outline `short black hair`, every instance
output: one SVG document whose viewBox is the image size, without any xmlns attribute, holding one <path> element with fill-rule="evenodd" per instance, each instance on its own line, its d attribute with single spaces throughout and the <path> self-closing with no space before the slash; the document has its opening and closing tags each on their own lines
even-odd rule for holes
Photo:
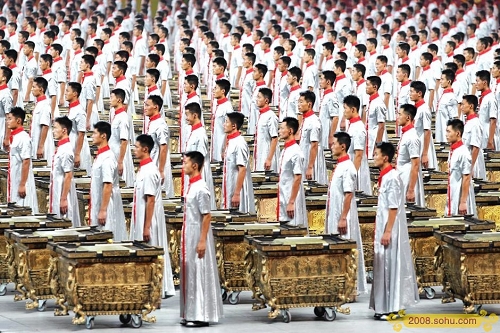
<svg viewBox="0 0 500 333">
<path fill-rule="evenodd" d="M 255 65 L 256 70 L 262 74 L 264 76 L 266 75 L 268 71 L 268 67 L 264 64 L 263 64 L 260 63 Z"/>
<path fill-rule="evenodd" d="M 10 80 L 12 76 L 12 71 L 9 67 L 5 66 L 2 66 L 1 69 L 3 74 L 6 78 L 6 82 L 7 84 Z"/>
<path fill-rule="evenodd" d="M 314 105 L 316 100 L 316 96 L 315 96 L 314 92 L 307 90 L 306 91 L 302 91 L 300 94 L 300 97 L 304 97 L 304 99 L 308 102 L 312 103 L 312 105 Z"/>
<path fill-rule="evenodd" d="M 116 88 L 111 91 L 111 94 L 113 94 L 119 99 L 121 99 L 122 103 L 124 102 L 126 94 L 124 90 L 120 88 Z"/>
<path fill-rule="evenodd" d="M 410 88 L 412 88 L 417 92 L 423 93 L 422 94 L 422 98 L 424 97 L 427 89 L 426 88 L 425 83 L 424 83 L 420 81 L 414 81 L 410 84 Z"/>
<path fill-rule="evenodd" d="M 297 81 L 301 81 L 300 80 L 302 76 L 302 70 L 298 67 L 294 66 L 288 70 L 289 72 L 292 76 L 297 78 Z"/>
<path fill-rule="evenodd" d="M 193 114 L 197 114 L 199 119 L 201 119 L 201 113 L 202 115 L 201 106 L 197 103 L 190 103 L 185 106 L 185 110 Z"/>
<path fill-rule="evenodd" d="M 464 124 L 462 120 L 458 119 L 451 119 L 447 122 L 447 126 L 451 126 L 451 128 L 455 131 L 456 131 L 460 132 L 460 136 L 462 136 L 464 131 Z"/>
<path fill-rule="evenodd" d="M 340 145 L 345 145 L 345 149 L 346 153 L 349 149 L 351 144 L 351 139 L 350 135 L 346 132 L 336 132 L 334 135 L 335 139 L 336 137 L 338 142 Z"/>
<path fill-rule="evenodd" d="M 382 81 L 381 78 L 378 76 L 371 76 L 367 78 L 367 82 L 368 81 L 373 85 L 377 87 L 377 89 L 378 91 L 381 86 Z"/>
<path fill-rule="evenodd" d="M 321 73 L 324 77 L 326 81 L 330 81 L 330 83 L 332 86 L 335 82 L 336 78 L 336 73 L 335 75 L 334 71 L 326 70 Z"/>
<path fill-rule="evenodd" d="M 490 72 L 486 70 L 481 70 L 477 72 L 476 73 L 476 77 L 480 79 L 482 81 L 487 81 L 489 86 L 491 78 L 491 76 Z"/>
<path fill-rule="evenodd" d="M 355 108 L 358 113 L 359 111 L 359 110 L 361 102 L 358 96 L 354 95 L 349 95 L 344 98 L 343 103 L 347 105 L 347 106 L 351 108 Z"/>
<path fill-rule="evenodd" d="M 61 127 L 66 129 L 68 134 L 72 131 L 72 122 L 67 116 L 63 116 L 55 119 L 54 121 L 58 123 Z"/>
<path fill-rule="evenodd" d="M 272 90 L 266 87 L 264 87 L 259 89 L 259 93 L 261 93 L 264 97 L 264 98 L 268 99 L 268 103 L 270 103 L 272 102 L 272 98 L 273 94 Z"/>
<path fill-rule="evenodd" d="M 400 108 L 406 115 L 410 116 L 410 120 L 412 120 L 413 121 L 416 115 L 417 111 L 417 109 L 415 105 L 409 104 L 404 104 L 400 106 Z"/>
<path fill-rule="evenodd" d="M 138 142 L 141 147 L 147 147 L 148 149 L 148 153 L 152 153 L 151 152 L 154 146 L 154 141 L 152 137 L 150 135 L 146 134 L 141 134 L 136 138 L 136 142 Z"/>
<path fill-rule="evenodd" d="M 197 164 L 197 167 L 198 171 L 201 171 L 204 163 L 204 158 L 203 154 L 197 151 L 190 151 L 185 153 L 185 157 L 188 157 L 194 163 L 192 164 Z"/>
<path fill-rule="evenodd" d="M 224 95 L 227 96 L 230 90 L 231 85 L 229 81 L 225 79 L 221 79 L 219 80 L 218 80 L 214 83 L 222 90 L 224 90 Z"/>
<path fill-rule="evenodd" d="M 26 113 L 21 107 L 12 107 L 10 111 L 10 114 L 16 118 L 21 119 L 21 124 L 23 124 L 25 119 Z"/>
<path fill-rule="evenodd" d="M 110 123 L 103 121 L 98 121 L 98 122 L 94 124 L 94 128 L 101 134 L 105 134 L 106 136 L 106 140 L 110 140 L 109 139 L 111 135 L 111 127 Z"/>
<path fill-rule="evenodd" d="M 157 105 L 160 110 L 163 106 L 163 101 L 162 97 L 161 97 L 157 95 L 150 95 L 149 97 L 148 95 L 148 100 L 151 100 L 156 107 Z"/>
<path fill-rule="evenodd" d="M 242 113 L 238 112 L 230 112 L 232 113 L 227 113 L 226 115 L 230 122 L 237 127 L 237 130 L 241 130 L 240 129 L 243 124 L 244 120 L 244 116 Z"/>
<path fill-rule="evenodd" d="M 193 74 L 185 77 L 185 81 L 187 81 L 190 85 L 194 85 L 194 89 L 196 90 L 197 89 L 199 84 L 199 80 L 197 76 Z"/>
<path fill-rule="evenodd" d="M 82 87 L 80 83 L 76 82 L 69 82 L 68 85 L 72 90 L 74 92 L 76 92 L 78 97 L 80 96 L 82 89 Z"/>
<path fill-rule="evenodd" d="M 377 144 L 375 148 L 378 149 L 380 149 L 381 154 L 388 157 L 388 162 L 391 163 L 393 159 L 395 152 L 395 148 L 393 144 L 389 142 L 381 142 Z"/>
<path fill-rule="evenodd" d="M 125 74 L 127 70 L 128 66 L 126 62 L 120 61 L 115 61 L 114 64 L 115 65 L 121 70 L 123 71 L 123 74 Z"/>
<path fill-rule="evenodd" d="M 37 84 L 37 86 L 41 88 L 43 93 L 45 93 L 47 91 L 48 85 L 48 81 L 44 78 L 40 76 L 41 77 L 35 77 L 33 81 L 33 82 Z"/>
<path fill-rule="evenodd" d="M 299 128 L 299 123 L 297 119 L 292 117 L 285 117 L 282 122 L 288 127 L 286 128 L 292 129 L 292 133 L 294 136 L 297 132 Z"/>
<path fill-rule="evenodd" d="M 155 68 L 149 68 L 151 69 L 147 69 L 146 72 L 148 74 L 155 78 L 155 83 L 157 83 L 159 81 L 160 77 L 160 72 Z"/>
<path fill-rule="evenodd" d="M 477 108 L 479 104 L 477 96 L 473 95 L 464 95 L 462 99 L 463 100 L 467 101 L 468 103 L 473 105 L 473 109 L 474 111 L 478 109 Z"/>
<path fill-rule="evenodd" d="M 192 68 L 194 66 L 196 62 L 196 56 L 190 53 L 184 53 L 182 56 L 182 57 L 188 64 L 189 62 Z"/>
</svg>

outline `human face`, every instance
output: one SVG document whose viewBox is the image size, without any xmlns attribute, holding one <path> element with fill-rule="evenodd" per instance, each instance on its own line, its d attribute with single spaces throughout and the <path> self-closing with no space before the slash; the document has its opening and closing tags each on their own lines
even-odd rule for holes
<svg viewBox="0 0 500 333">
<path fill-rule="evenodd" d="M 227 116 L 224 123 L 224 133 L 229 134 L 227 133 L 232 133 L 235 129 L 236 131 L 236 125 L 232 124 Z"/>
<path fill-rule="evenodd" d="M 292 129 L 288 128 L 285 122 L 281 122 L 279 128 L 278 133 L 281 140 L 287 141 L 291 136 L 292 138 L 293 133 Z"/>
<path fill-rule="evenodd" d="M 476 84 L 476 88 L 478 91 L 482 91 L 486 89 L 486 85 L 487 86 L 485 81 L 483 81 L 478 77 L 476 77 L 476 81 L 475 86 Z"/>
<path fill-rule="evenodd" d="M 21 126 L 21 121 L 20 119 L 15 117 L 10 113 L 8 113 L 6 119 L 7 127 L 12 130 L 17 128 Z"/>
<path fill-rule="evenodd" d="M 66 129 L 63 128 L 58 122 L 54 122 L 54 124 L 52 130 L 54 138 L 54 139 L 58 140 L 62 139 L 65 134 L 67 134 Z"/>
<path fill-rule="evenodd" d="M 427 66 L 427 62 L 424 57 L 420 57 L 420 67 L 422 67 L 422 68 Z"/>
<path fill-rule="evenodd" d="M 257 68 L 254 67 L 254 69 L 252 73 L 252 78 L 256 81 L 257 81 L 261 78 L 261 74 L 260 73 L 257 69 Z"/>
<path fill-rule="evenodd" d="M 219 75 L 223 73 L 224 69 L 224 67 L 220 65 L 214 63 L 213 66 L 213 71 L 215 75 Z"/>
<path fill-rule="evenodd" d="M 440 84 L 443 89 L 444 89 L 448 88 L 451 84 L 451 82 L 447 79 L 445 75 L 441 75 L 441 77 Z"/>
<path fill-rule="evenodd" d="M 361 72 L 357 71 L 359 70 L 353 69 L 351 73 L 352 77 L 352 79 L 356 82 L 360 80 L 361 78 Z"/>
<path fill-rule="evenodd" d="M 376 69 L 378 73 L 379 71 L 379 73 L 385 69 L 385 65 L 386 64 L 382 63 L 378 58 L 375 63 Z"/>
<path fill-rule="evenodd" d="M 198 165 L 193 163 L 189 157 L 185 156 L 183 162 L 183 169 L 185 175 L 190 176 L 197 170 L 198 170 Z"/>
<path fill-rule="evenodd" d="M 332 154 L 337 157 L 341 155 L 344 150 L 345 145 L 343 145 L 339 144 L 338 139 L 334 137 L 333 140 L 333 142 L 331 148 Z"/>
<path fill-rule="evenodd" d="M 322 74 L 320 74 L 320 76 L 319 85 L 321 89 L 326 89 L 328 85 L 328 81 L 326 80 L 324 75 Z"/>
<path fill-rule="evenodd" d="M 185 113 L 186 119 L 186 123 L 189 125 L 193 125 L 195 122 L 197 118 L 197 117 L 196 113 L 193 113 L 186 110 Z"/>
<path fill-rule="evenodd" d="M 181 64 L 181 68 L 186 71 L 187 70 L 189 70 L 189 63 L 183 58 L 182 57 Z"/>
<path fill-rule="evenodd" d="M 44 71 L 50 68 L 50 66 L 49 62 L 44 60 L 41 57 L 40 60 L 40 68 L 43 72 Z"/>
<path fill-rule="evenodd" d="M 93 144 L 97 146 L 100 146 L 105 140 L 105 134 L 101 133 L 96 129 L 94 129 L 92 135 Z"/>
<path fill-rule="evenodd" d="M 217 99 L 220 99 L 224 97 L 224 93 L 222 89 L 217 85 L 215 85 L 213 93 L 214 93 L 214 97 Z"/>
<path fill-rule="evenodd" d="M 286 65 L 283 61 L 284 60 L 280 59 L 277 64 L 278 66 L 278 70 L 281 72 L 283 72 L 287 70 L 287 66 Z"/>
<path fill-rule="evenodd" d="M 473 104 L 471 104 L 467 101 L 464 99 L 460 105 L 460 109 L 461 113 L 466 115 L 470 114 L 474 112 L 473 108 Z"/>
<path fill-rule="evenodd" d="M 373 155 L 374 163 L 377 168 L 382 168 L 387 160 L 387 157 L 383 155 L 380 149 L 381 148 L 376 148 Z"/>
<path fill-rule="evenodd" d="M 449 143 L 452 144 L 460 140 L 460 133 L 459 131 L 455 131 L 451 126 L 447 126 L 446 131 L 446 138 Z"/>
<path fill-rule="evenodd" d="M 192 92 L 194 90 L 192 85 L 186 80 L 185 79 L 183 87 L 185 92 L 188 94 Z"/>
<path fill-rule="evenodd" d="M 154 105 L 154 103 L 149 99 L 148 98 L 145 102 L 144 107 L 144 113 L 148 116 L 150 117 L 154 115 L 159 111 L 158 108 L 158 106 Z"/>
<path fill-rule="evenodd" d="M 32 93 L 34 97 L 38 97 L 42 95 L 43 95 L 43 91 L 42 90 L 36 82 L 34 82 L 32 86 Z"/>
<path fill-rule="evenodd" d="M 370 81 L 366 81 L 366 92 L 368 95 L 372 95 L 376 93 L 376 91 L 375 87 Z"/>
<path fill-rule="evenodd" d="M 145 66 L 147 69 L 154 68 L 154 63 L 148 58 L 150 57 L 145 57 Z"/>
<path fill-rule="evenodd" d="M 32 52 L 32 50 L 26 45 L 24 45 L 23 50 L 24 55 L 26 56 L 30 56 Z"/>
<path fill-rule="evenodd" d="M 403 71 L 402 72 L 401 68 L 398 68 L 396 73 L 396 77 L 398 82 L 403 82 L 405 79 L 405 75 Z"/>
<path fill-rule="evenodd" d="M 306 101 L 304 97 L 302 96 L 301 95 L 298 101 L 298 108 L 300 112 L 304 113 L 312 109 L 312 103 Z"/>
<path fill-rule="evenodd" d="M 114 65 L 112 67 L 112 75 L 115 79 L 116 78 L 120 77 L 122 73 L 120 69 L 119 70 L 118 66 Z"/>
<path fill-rule="evenodd" d="M 356 109 L 354 108 L 349 107 L 347 104 L 344 104 L 344 117 L 349 120 L 350 119 L 355 117 L 354 113 Z"/>
<path fill-rule="evenodd" d="M 401 126 L 405 126 L 410 123 L 410 116 L 408 116 L 404 111 L 403 113 L 403 109 L 400 109 L 398 113 L 398 125 Z"/>
<path fill-rule="evenodd" d="M 154 84 L 154 80 L 152 76 L 150 74 L 146 73 L 145 78 L 145 85 L 146 87 L 150 87 Z"/>
<path fill-rule="evenodd" d="M 146 157 L 147 153 L 147 147 L 142 147 L 140 143 L 137 140 L 134 145 L 134 155 L 137 159 L 141 160 Z"/>
<path fill-rule="evenodd" d="M 66 101 L 72 102 L 72 101 L 76 99 L 76 94 L 72 89 L 70 86 L 67 86 L 65 93 L 65 97 Z"/>
<path fill-rule="evenodd" d="M 492 77 L 495 78 L 499 78 L 500 76 L 500 68 L 495 65 L 494 65 L 491 70 Z"/>
<path fill-rule="evenodd" d="M 263 94 L 260 91 L 257 95 L 256 99 L 256 103 L 257 107 L 262 108 L 266 106 L 269 102 L 267 98 L 265 98 Z"/>
<path fill-rule="evenodd" d="M 293 75 L 291 75 L 290 71 L 287 75 L 287 84 L 292 85 L 294 83 L 294 79 Z"/>
</svg>

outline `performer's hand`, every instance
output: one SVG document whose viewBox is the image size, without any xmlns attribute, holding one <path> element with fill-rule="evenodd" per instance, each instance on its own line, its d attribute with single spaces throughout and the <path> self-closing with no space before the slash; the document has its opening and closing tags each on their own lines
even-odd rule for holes
<svg viewBox="0 0 500 333">
<path fill-rule="evenodd" d="M 79 168 L 80 166 L 80 155 L 78 154 L 79 155 L 75 155 L 74 158 L 74 166 L 75 168 Z"/>
<path fill-rule="evenodd" d="M 334 137 L 333 136 L 329 136 L 328 141 L 328 147 L 332 147 L 333 143 L 334 139 L 333 141 Z"/>
<path fill-rule="evenodd" d="M 68 200 L 66 198 L 62 198 L 60 202 L 60 213 L 63 215 L 67 214 L 68 210 Z"/>
<path fill-rule="evenodd" d="M 146 242 L 150 242 L 151 238 L 151 233 L 150 228 L 145 228 L 143 232 L 143 241 Z"/>
<path fill-rule="evenodd" d="M 308 180 L 312 180 L 313 176 L 313 167 L 308 167 L 308 168 L 306 172 L 306 179 Z"/>
<path fill-rule="evenodd" d="M 495 148 L 494 142 L 492 141 L 488 141 L 487 146 L 486 148 L 492 150 L 496 149 Z"/>
<path fill-rule="evenodd" d="M 206 242 L 200 240 L 198 243 L 196 251 L 197 251 L 198 257 L 200 259 L 204 258 L 205 253 L 206 249 Z"/>
<path fill-rule="evenodd" d="M 422 157 L 421 161 L 422 163 L 423 168 L 426 169 L 428 168 L 429 161 L 428 156 L 427 154 L 423 154 Z"/>
<path fill-rule="evenodd" d="M 9 138 L 4 138 L 3 143 L 4 150 L 8 152 L 9 150 L 10 145 L 10 141 Z"/>
<path fill-rule="evenodd" d="M 466 215 L 467 213 L 467 206 L 466 202 L 461 202 L 459 205 L 459 211 L 458 211 L 460 215 Z"/>
<path fill-rule="evenodd" d="M 415 202 L 415 191 L 413 190 L 408 189 L 407 193 L 406 194 L 406 200 L 407 202 L 411 202 L 411 203 Z"/>
<path fill-rule="evenodd" d="M 123 174 L 123 169 L 124 171 L 123 163 L 118 163 L 118 173 L 121 177 Z"/>
<path fill-rule="evenodd" d="M 21 198 L 25 198 L 26 196 L 26 186 L 24 185 L 19 185 L 18 192 L 19 197 Z"/>
<path fill-rule="evenodd" d="M 43 151 L 44 151 L 43 147 L 39 148 L 37 150 L 37 157 L 38 159 L 42 159 L 43 157 Z"/>
<path fill-rule="evenodd" d="M 381 240 L 381 244 L 384 246 L 388 246 L 390 244 L 391 238 L 391 232 L 389 232 L 385 231 L 383 235 Z"/>
<path fill-rule="evenodd" d="M 165 178 L 164 171 L 161 171 L 160 173 L 161 181 L 162 186 L 164 183 Z"/>
<path fill-rule="evenodd" d="M 341 218 L 338 223 L 338 230 L 341 235 L 345 235 L 347 232 L 347 219 L 345 218 Z"/>
<path fill-rule="evenodd" d="M 231 199 L 231 207 L 236 208 L 238 208 L 240 204 L 241 198 L 240 200 L 240 195 L 239 193 L 235 193 Z"/>
<path fill-rule="evenodd" d="M 98 214 L 98 223 L 103 226 L 106 224 L 107 215 L 107 211 L 106 210 L 104 211 L 100 210 Z"/>
<path fill-rule="evenodd" d="M 295 203 L 288 203 L 286 207 L 286 210 L 288 217 L 293 218 L 294 218 L 295 210 Z"/>
<path fill-rule="evenodd" d="M 264 168 L 266 171 L 270 170 L 271 166 L 271 160 L 266 159 L 265 163 Z"/>
<path fill-rule="evenodd" d="M 89 131 L 90 131 L 92 127 L 91 128 L 91 123 L 89 122 L 87 122 L 86 126 L 86 130 Z"/>
</svg>

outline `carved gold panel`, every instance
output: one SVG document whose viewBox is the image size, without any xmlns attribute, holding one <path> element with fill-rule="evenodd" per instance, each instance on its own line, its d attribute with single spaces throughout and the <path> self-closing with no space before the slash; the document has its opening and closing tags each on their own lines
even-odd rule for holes
<svg viewBox="0 0 500 333">
<path fill-rule="evenodd" d="M 478 219 L 483 220 L 487 220 L 495 222 L 497 231 L 500 231 L 500 207 L 499 205 L 495 205 L 493 206 L 478 206 L 477 209 Z"/>
<path fill-rule="evenodd" d="M 325 229 L 326 211 L 325 207 L 324 209 L 311 208 L 307 207 L 307 214 L 308 218 L 309 232 L 311 235 L 318 234 L 323 234 Z"/>
<path fill-rule="evenodd" d="M 0 283 L 6 283 L 10 282 L 9 269 L 7 260 L 8 252 L 8 239 L 2 235 L 0 235 Z"/>
<path fill-rule="evenodd" d="M 439 271 L 435 265 L 435 257 L 436 249 L 439 247 L 440 243 L 434 236 L 429 236 L 425 237 L 410 237 L 410 245 L 414 262 L 415 271 L 417 276 L 417 281 L 420 291 L 423 292 L 421 288 L 439 285 L 442 280 L 441 272 Z"/>
<path fill-rule="evenodd" d="M 498 170 L 492 171 L 488 171 L 487 169 L 486 176 L 487 180 L 491 182 L 500 182 L 500 171 Z"/>
<path fill-rule="evenodd" d="M 425 196 L 426 204 L 428 208 L 435 209 L 437 213 L 437 216 L 444 216 L 447 196 L 446 194 L 426 194 Z"/>
<path fill-rule="evenodd" d="M 176 197 L 180 197 L 182 196 L 181 191 L 181 178 L 179 177 L 173 177 L 174 195 Z"/>
<path fill-rule="evenodd" d="M 216 245 L 216 253 L 219 271 L 220 283 L 222 288 L 228 292 L 250 290 L 247 284 L 247 282 L 245 258 L 249 250 L 249 245 L 242 241 L 232 241 L 228 239 L 219 239 L 218 237 Z"/>
<path fill-rule="evenodd" d="M 170 257 L 171 264 L 174 277 L 174 284 L 179 286 L 180 282 L 180 252 L 181 236 L 181 232 L 182 224 L 173 224 L 169 223 L 166 225 L 168 240 L 168 249 Z"/>
<path fill-rule="evenodd" d="M 7 177 L 2 174 L 0 174 L 0 202 L 5 203 L 7 202 Z"/>
<path fill-rule="evenodd" d="M 258 221 L 261 222 L 268 222 L 277 220 L 277 197 L 272 198 L 260 197 L 256 197 L 257 205 L 256 204 Z"/>
<path fill-rule="evenodd" d="M 48 211 L 48 206 L 49 194 L 48 189 L 37 187 L 36 191 L 37 195 L 38 205 L 38 210 L 40 214 L 46 214 Z"/>
<path fill-rule="evenodd" d="M 374 245 L 374 237 L 375 223 L 360 223 L 360 230 L 362 239 L 363 247 L 363 252 L 365 263 L 365 271 L 373 271 Z"/>
</svg>

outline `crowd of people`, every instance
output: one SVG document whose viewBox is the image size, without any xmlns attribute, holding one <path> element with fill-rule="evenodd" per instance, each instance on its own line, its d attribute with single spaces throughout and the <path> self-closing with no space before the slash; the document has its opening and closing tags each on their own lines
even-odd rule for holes
<svg viewBox="0 0 500 333">
<path fill-rule="evenodd" d="M 181 254 L 181 324 L 200 327 L 219 320 L 222 310 L 213 239 L 210 229 L 210 210 L 235 209 L 242 213 L 256 213 L 251 171 L 269 171 L 279 174 L 276 220 L 294 226 L 308 226 L 304 182 L 329 186 L 325 231 L 357 240 L 359 251 L 358 292 L 367 291 L 355 197 L 356 190 L 372 195 L 368 159 L 380 169 L 375 240 L 374 273 L 370 304 L 379 320 L 419 300 L 406 227 L 404 205 L 408 202 L 425 207 L 422 170 L 438 168 L 434 143 L 448 142 L 450 146 L 446 215 L 475 214 L 472 179 L 485 179 L 484 149 L 500 149 L 500 127 L 497 123 L 500 98 L 500 54 L 498 27 L 499 9 L 493 0 L 477 4 L 472 1 L 361 1 L 353 9 L 341 1 L 318 0 L 207 1 L 159 1 L 156 13 L 146 1 L 137 9 L 135 0 L 122 7 L 121 1 L 8 1 L 4 4 L 0 18 L 0 142 L 9 153 L 8 200 L 38 210 L 31 160 L 43 158 L 52 169 L 48 212 L 70 218 L 75 226 L 96 224 L 113 231 L 115 240 L 135 239 L 168 249 L 162 198 L 174 197 L 169 131 L 165 110 L 174 108 L 179 120 L 178 152 L 184 154 L 182 185 L 185 218 Z M 88 221 L 81 221 L 72 171 L 81 169 L 92 179 Z M 127 233 L 119 183 L 134 189 L 131 226 Z M 222 201 L 217 207 L 210 163 L 223 163 Z M 175 295 L 167 250 L 165 257 L 163 296 Z M 330 180 L 327 176 L 324 150 L 329 150 L 338 161 Z M 397 147 L 388 142 L 386 122 L 395 122 Z M 24 129 L 26 103 L 34 103 L 29 132 Z M 93 159 L 87 137 L 89 130 L 98 152 Z M 144 76 L 145 96 L 139 100 L 138 78 Z M 241 131 L 254 137 L 253 156 Z M 205 89 L 210 107 L 203 109 L 201 87 Z M 238 107 L 234 108 L 230 93 L 238 92 Z M 141 134 L 134 131 L 134 120 L 142 121 Z M 135 174 L 132 154 L 141 162 Z M 177 75 L 177 87 L 171 91 L 170 82 Z M 206 130 L 203 112 L 212 120 Z M 67 114 L 61 117 L 59 107 L 68 107 Z M 172 104 L 172 96 L 178 97 L 179 104 Z M 200 273 L 212 278 L 199 279 Z"/>
</svg>

